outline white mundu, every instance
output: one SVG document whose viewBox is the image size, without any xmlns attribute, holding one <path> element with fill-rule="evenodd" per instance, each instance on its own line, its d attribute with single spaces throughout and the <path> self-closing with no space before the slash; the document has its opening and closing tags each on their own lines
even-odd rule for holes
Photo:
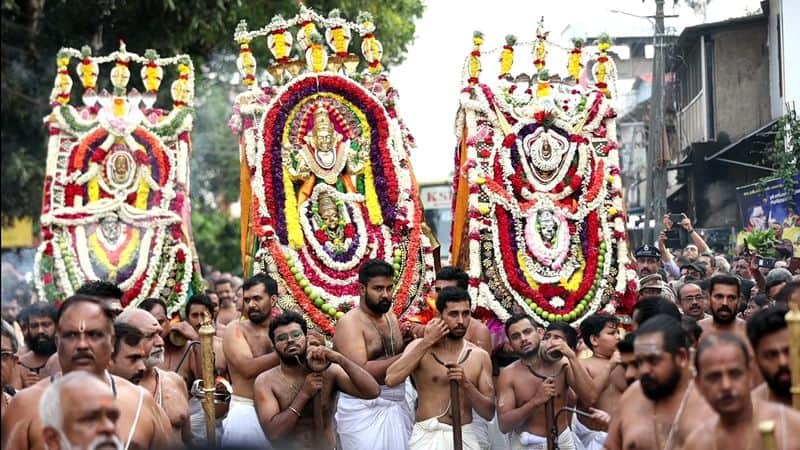
<svg viewBox="0 0 800 450">
<path fill-rule="evenodd" d="M 366 400 L 353 397 L 344 393 L 340 393 L 335 417 L 337 430 L 342 450 L 406 450 L 413 423 L 413 415 L 406 398 L 406 382 L 393 388 L 382 386 L 380 396 L 372 400 Z"/>
<path fill-rule="evenodd" d="M 228 447 L 244 446 L 249 448 L 270 449 L 271 447 L 261 427 L 253 400 L 235 395 L 232 395 L 228 414 L 226 418 L 223 422 L 223 434 L 221 442 L 223 448 Z"/>
</svg>

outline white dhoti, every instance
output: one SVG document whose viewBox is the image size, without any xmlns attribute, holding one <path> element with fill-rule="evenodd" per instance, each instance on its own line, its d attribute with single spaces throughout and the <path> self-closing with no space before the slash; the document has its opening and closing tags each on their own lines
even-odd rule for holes
<svg viewBox="0 0 800 450">
<path fill-rule="evenodd" d="M 436 417 L 420 422 L 415 423 L 408 445 L 408 450 L 453 450 L 453 429 L 451 425 L 439 422 Z M 463 450 L 490 450 L 491 446 L 487 439 L 481 437 L 481 432 L 473 422 L 462 426 Z"/>
<path fill-rule="evenodd" d="M 593 430 L 587 427 L 583 424 L 573 415 L 573 427 L 575 438 L 575 443 L 577 448 L 585 450 L 602 450 L 607 436 L 606 432 L 597 430 Z"/>
<path fill-rule="evenodd" d="M 353 397 L 344 393 L 340 393 L 335 416 L 337 430 L 342 450 L 406 450 L 413 424 L 413 416 L 406 400 L 406 394 L 405 383 L 393 388 L 381 386 L 381 393 L 377 399 L 367 400 Z"/>
<path fill-rule="evenodd" d="M 201 401 L 195 397 L 191 397 L 188 402 L 189 406 L 189 413 L 192 437 L 192 444 L 199 446 L 203 446 L 207 445 L 206 416 Z M 216 432 L 217 440 L 218 442 L 222 434 L 222 419 L 216 419 Z"/>
<path fill-rule="evenodd" d="M 509 435 L 501 432 L 497 420 L 497 414 L 493 417 L 491 421 L 487 421 L 474 410 L 473 409 L 472 416 L 473 419 L 472 423 L 475 424 L 479 431 L 482 441 L 485 435 L 485 440 L 490 443 L 490 448 L 493 450 L 510 450 L 510 444 Z"/>
<path fill-rule="evenodd" d="M 511 449 L 514 450 L 547 450 L 547 438 L 525 432 L 513 435 Z M 559 450 L 576 450 L 573 432 L 567 427 L 558 437 L 558 446 Z"/>
<path fill-rule="evenodd" d="M 223 431 L 221 443 L 223 448 L 229 446 L 239 446 L 266 449 L 272 448 L 261 427 L 255 408 L 253 400 L 232 394 L 230 402 L 229 411 L 223 423 Z"/>
</svg>

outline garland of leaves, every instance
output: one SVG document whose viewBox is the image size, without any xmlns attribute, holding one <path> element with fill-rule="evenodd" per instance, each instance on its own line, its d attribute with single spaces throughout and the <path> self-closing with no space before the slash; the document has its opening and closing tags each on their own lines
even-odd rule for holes
<svg viewBox="0 0 800 450">
<path fill-rule="evenodd" d="M 788 196 L 789 205 L 794 207 L 794 178 L 798 173 L 798 167 L 800 163 L 800 121 L 797 116 L 797 111 L 791 106 L 787 104 L 787 113 L 778 119 L 777 123 L 775 139 L 772 146 L 766 151 L 763 160 L 763 164 L 776 170 L 769 175 L 758 180 L 761 188 L 766 190 L 766 184 L 776 179 L 782 180 L 784 189 Z"/>
</svg>

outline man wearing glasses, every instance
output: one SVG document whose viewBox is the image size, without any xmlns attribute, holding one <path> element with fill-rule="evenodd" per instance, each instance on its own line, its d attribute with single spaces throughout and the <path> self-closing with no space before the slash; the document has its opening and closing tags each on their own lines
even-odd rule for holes
<svg viewBox="0 0 800 450">
<path fill-rule="evenodd" d="M 678 303 L 684 315 L 699 321 L 710 316 L 705 313 L 707 306 L 707 300 L 701 287 L 696 282 L 687 282 L 678 287 Z"/>
</svg>

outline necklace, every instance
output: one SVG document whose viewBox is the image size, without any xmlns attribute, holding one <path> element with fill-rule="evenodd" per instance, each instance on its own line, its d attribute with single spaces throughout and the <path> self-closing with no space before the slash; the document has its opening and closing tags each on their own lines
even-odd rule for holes
<svg viewBox="0 0 800 450">
<path fill-rule="evenodd" d="M 283 379 L 288 386 L 292 393 L 292 399 L 294 399 L 299 393 L 302 387 L 298 387 L 296 383 L 291 382 L 288 377 L 284 374 L 283 368 L 281 366 L 280 370 L 280 374 Z"/>
<path fill-rule="evenodd" d="M 377 326 L 374 321 L 368 318 L 367 320 L 372 326 L 378 335 L 380 337 L 384 355 L 384 358 L 388 358 L 395 355 L 395 346 L 393 336 L 393 332 L 390 321 L 387 315 L 383 315 L 384 318 L 387 324 L 388 332 L 388 338 L 382 334 Z"/>
<path fill-rule="evenodd" d="M 672 448 L 671 444 L 678 427 L 681 417 L 693 387 L 693 380 L 690 380 L 686 390 L 685 391 L 678 409 L 669 429 L 664 449 L 669 450 Z M 654 435 L 656 440 L 657 448 L 663 448 L 659 446 L 659 434 L 656 428 L 657 424 L 657 420 L 653 420 L 654 428 Z"/>
</svg>

